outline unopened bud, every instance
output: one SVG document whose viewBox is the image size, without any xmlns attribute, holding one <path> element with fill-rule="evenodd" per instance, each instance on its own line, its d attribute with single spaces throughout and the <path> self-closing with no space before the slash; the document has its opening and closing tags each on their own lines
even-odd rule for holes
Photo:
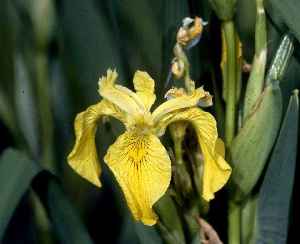
<svg viewBox="0 0 300 244">
<path fill-rule="evenodd" d="M 177 43 L 189 49 L 193 46 L 197 44 L 200 39 L 203 29 L 203 27 L 206 23 L 201 18 L 197 17 L 194 19 L 188 17 L 183 20 L 183 23 L 179 30 L 177 34 Z"/>
</svg>

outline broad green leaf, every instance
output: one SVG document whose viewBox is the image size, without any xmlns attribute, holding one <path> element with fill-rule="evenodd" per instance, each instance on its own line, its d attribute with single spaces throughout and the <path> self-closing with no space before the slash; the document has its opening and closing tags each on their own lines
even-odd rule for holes
<svg viewBox="0 0 300 244">
<path fill-rule="evenodd" d="M 52 174 L 46 171 L 44 171 L 35 178 L 33 182 L 33 188 L 39 197 L 42 203 L 46 209 L 48 216 L 51 222 L 56 235 L 60 243 L 69 244 L 91 244 L 92 242 L 88 233 L 84 226 L 82 224 L 79 217 L 76 212 L 71 203 L 64 192 L 63 193 L 62 187 Z"/>
<path fill-rule="evenodd" d="M 30 152 L 36 159 L 39 154 L 41 149 L 39 139 L 39 128 L 38 124 L 39 120 L 36 105 L 36 101 L 34 95 L 34 89 L 29 75 L 29 71 L 26 66 L 26 62 L 23 55 L 19 55 L 15 60 L 15 68 L 16 72 L 15 87 L 14 96 L 15 102 L 16 118 L 20 126 L 20 130 L 28 146 Z"/>
<path fill-rule="evenodd" d="M 285 1 L 279 0 L 266 0 L 265 3 L 266 8 L 267 12 L 271 18 L 273 23 L 275 23 L 276 27 L 282 32 L 280 33 L 284 33 L 291 32 L 297 39 L 299 43 L 300 40 L 300 30 L 299 26 L 300 16 L 299 17 L 300 2 L 297 0 L 289 0 Z"/>
<path fill-rule="evenodd" d="M 130 0 L 130 1 L 117 1 L 116 8 L 116 18 L 119 25 L 119 30 L 121 34 L 122 46 L 125 52 L 127 62 L 129 60 L 128 64 L 131 70 L 142 69 L 147 70 L 152 77 L 157 80 L 159 76 L 158 75 L 161 69 L 161 37 L 160 24 L 155 15 L 156 8 L 151 8 L 151 5 L 149 1 Z M 133 77 L 131 73 L 129 77 Z"/>
<path fill-rule="evenodd" d="M 63 63 L 68 79 L 68 83 L 69 93 L 76 111 L 95 102 L 100 98 L 97 92 L 97 84 L 99 77 L 105 74 L 108 68 L 116 68 L 120 76 L 120 80 L 124 79 L 123 66 L 121 60 L 119 47 L 120 43 L 114 34 L 113 25 L 110 24 L 107 16 L 102 13 L 94 1 L 68 0 L 55 1 L 56 5 L 58 21 L 60 28 L 59 42 L 62 47 L 61 51 Z"/>
<path fill-rule="evenodd" d="M 230 148 L 232 168 L 233 166 L 231 181 L 233 188 L 231 189 L 233 192 L 235 200 L 241 201 L 244 197 L 250 193 L 257 182 L 262 172 L 277 135 L 281 120 L 282 108 L 282 98 L 278 80 L 277 82 L 272 83 L 266 87 L 254 109 L 251 114 L 247 119 L 234 140 Z"/>
<path fill-rule="evenodd" d="M 16 23 L 15 14 L 10 0 L 5 0 L 1 1 L 0 16 L 0 54 L 1 52 L 0 61 L 0 119 L 5 123 L 8 128 L 12 131 L 16 129 L 16 125 L 13 110 L 13 96 L 12 96 L 14 88 L 14 58 L 15 50 L 16 28 Z"/>
<path fill-rule="evenodd" d="M 24 154 L 12 149 L 7 149 L 2 155 L 0 159 L 0 199 L 0 240 L 1 240 L 5 231 L 7 225 L 14 211 L 25 192 L 29 189 L 32 179 L 42 170 L 39 166 L 32 161 L 27 158 Z"/>
<path fill-rule="evenodd" d="M 298 128 L 299 110 L 298 89 L 291 97 L 287 111 L 274 149 L 259 193 L 258 208 L 258 234 L 256 242 L 257 244 L 264 243 L 275 243 L 282 244 L 286 243 L 289 224 L 289 214 L 292 198 L 292 194 L 295 174 L 297 150 Z"/>
</svg>

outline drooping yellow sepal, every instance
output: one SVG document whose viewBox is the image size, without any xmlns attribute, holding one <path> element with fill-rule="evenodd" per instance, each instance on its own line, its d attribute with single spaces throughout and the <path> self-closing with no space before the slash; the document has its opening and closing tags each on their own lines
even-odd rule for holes
<svg viewBox="0 0 300 244">
<path fill-rule="evenodd" d="M 74 126 L 76 139 L 75 144 L 72 151 L 68 156 L 68 162 L 71 167 L 81 176 L 95 185 L 99 187 L 101 186 L 101 181 L 100 183 L 99 177 L 101 173 L 101 169 L 98 158 L 95 141 L 95 136 L 97 127 L 97 123 L 101 116 L 106 115 L 112 116 L 124 122 L 125 124 L 125 115 L 115 106 L 106 100 L 103 100 L 97 104 L 93 105 L 89 107 L 84 111 L 78 114 L 75 119 Z"/>
<path fill-rule="evenodd" d="M 156 223 L 157 217 L 152 208 L 153 204 L 165 193 L 169 185 L 171 177 L 171 163 L 167 152 L 156 136 L 152 134 L 141 134 L 135 131 L 126 132 L 119 137 L 113 145 L 111 145 L 104 159 L 114 174 L 123 191 L 129 207 L 135 219 L 141 221 L 146 225 L 152 225 Z"/>
<path fill-rule="evenodd" d="M 214 193 L 223 187 L 228 180 L 231 173 L 231 167 L 227 163 L 223 157 L 224 149 L 221 141 L 217 141 L 218 137 L 216 122 L 213 116 L 210 114 L 201 110 L 200 108 L 195 107 L 189 108 L 182 111 L 175 111 L 175 112 L 166 114 L 160 121 L 158 125 L 158 134 L 162 134 L 167 126 L 172 123 L 180 121 L 185 121 L 190 122 L 193 126 L 196 132 L 200 148 L 203 155 L 204 170 L 203 175 L 203 184 L 202 195 L 204 199 L 208 201 L 214 198 Z"/>
</svg>

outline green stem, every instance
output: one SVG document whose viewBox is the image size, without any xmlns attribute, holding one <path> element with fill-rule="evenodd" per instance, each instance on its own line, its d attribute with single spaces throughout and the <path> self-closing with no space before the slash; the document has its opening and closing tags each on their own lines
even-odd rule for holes
<svg viewBox="0 0 300 244">
<path fill-rule="evenodd" d="M 225 139 L 226 147 L 229 148 L 234 137 L 236 130 L 236 92 L 237 78 L 236 74 L 237 60 L 236 49 L 235 32 L 234 25 L 232 21 L 226 21 L 222 23 L 222 28 L 224 32 L 225 41 L 226 45 L 227 55 L 226 59 L 228 64 L 227 71 L 227 84 L 226 103 L 225 126 Z M 230 201 L 229 204 L 229 211 L 228 220 L 229 224 L 228 231 L 228 244 L 240 244 L 240 232 L 241 210 L 240 208 L 241 207 Z M 228 153 L 227 160 L 230 159 L 230 155 Z"/>
<path fill-rule="evenodd" d="M 241 207 L 238 205 L 232 202 L 229 202 L 229 210 L 228 219 L 229 223 L 228 234 L 228 243 L 231 244 L 239 244 L 241 239 L 240 235 L 241 219 Z"/>
<path fill-rule="evenodd" d="M 243 206 L 241 210 L 241 242 L 244 243 L 254 243 L 253 241 L 255 237 L 256 225 L 257 216 L 256 215 L 256 211 L 258 199 L 258 194 L 248 196 L 247 200 Z"/>
<path fill-rule="evenodd" d="M 180 60 L 184 63 L 184 77 L 185 87 L 187 91 L 189 94 L 195 90 L 195 84 L 190 77 L 190 65 L 187 57 L 181 45 L 177 43 L 174 48 L 174 55 Z"/>
<path fill-rule="evenodd" d="M 222 23 L 222 27 L 224 32 L 226 44 L 228 68 L 227 77 L 228 85 L 227 83 L 226 106 L 225 129 L 225 140 L 227 147 L 229 147 L 233 139 L 235 133 L 236 119 L 236 65 L 236 61 L 235 32 L 234 25 L 232 21 L 227 21 Z"/>
<path fill-rule="evenodd" d="M 183 160 L 182 145 L 182 141 L 174 141 L 174 147 L 175 155 L 176 163 L 179 164 L 183 164 Z"/>
</svg>

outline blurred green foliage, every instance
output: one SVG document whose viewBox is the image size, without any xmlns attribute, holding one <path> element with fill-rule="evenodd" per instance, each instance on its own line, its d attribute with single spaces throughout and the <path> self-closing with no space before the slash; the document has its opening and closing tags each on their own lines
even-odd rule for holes
<svg viewBox="0 0 300 244">
<path fill-rule="evenodd" d="M 98 102 L 97 80 L 109 67 L 116 68 L 124 85 L 130 86 L 133 73 L 137 69 L 146 70 L 157 82 L 156 90 L 161 102 L 166 88 L 176 84 L 172 79 L 167 83 L 177 28 L 184 17 L 197 15 L 209 22 L 197 47 L 188 51 L 193 77 L 199 85 L 203 85 L 214 94 L 216 106 L 210 111 L 216 114 L 220 126 L 219 133 L 223 135 L 223 112 L 225 104 L 221 97 L 222 91 L 222 79 L 219 65 L 221 53 L 220 21 L 212 10 L 208 0 L 141 0 L 85 0 L 0 0 L 0 150 L 14 147 L 3 152 L 0 161 L 0 238 L 5 243 L 64 243 L 163 243 L 156 229 L 136 224 L 129 213 L 122 195 L 109 171 L 105 167 L 102 179 L 104 187 L 99 190 L 83 180 L 70 169 L 66 162 L 66 157 L 74 141 L 73 122 L 75 115 L 89 105 Z M 245 215 L 257 217 L 258 225 L 253 224 L 253 217 L 248 219 L 250 224 L 242 232 L 242 239 L 255 244 L 252 233 L 258 233 L 258 244 L 266 237 L 273 243 L 285 243 L 285 239 L 297 236 L 295 226 L 299 225 L 299 218 L 293 217 L 299 210 L 299 203 L 291 196 L 298 193 L 299 169 L 296 170 L 298 127 L 298 93 L 292 91 L 300 88 L 300 71 L 299 46 L 300 36 L 299 17 L 300 3 L 296 0 L 266 0 L 267 28 L 268 69 L 284 34 L 290 34 L 294 39 L 293 43 L 295 51 L 290 60 L 278 87 L 272 87 L 271 91 L 282 93 L 282 105 L 271 98 L 267 101 L 267 91 L 263 95 L 261 105 L 240 131 L 248 136 L 237 136 L 233 145 L 232 162 L 234 167 L 242 168 L 247 187 L 243 191 L 242 207 Z M 243 57 L 247 63 L 252 63 L 255 50 L 256 5 L 254 0 L 237 0 L 234 18 L 234 23 L 242 43 Z M 226 208 L 228 197 L 220 193 L 211 205 L 207 217 L 222 239 L 226 241 Z M 118 133 L 124 129 L 113 119 L 100 129 L 98 139 L 99 153 L 103 155 Z M 245 92 L 249 74 L 244 72 L 242 83 L 242 96 Z M 238 170 L 231 180 L 238 184 L 242 183 Z M 261 144 L 248 145 L 250 137 Z M 171 227 L 159 229 L 168 236 Z M 285 117 L 281 126 L 281 106 Z M 255 231 L 248 231 L 249 226 L 255 225 Z M 26 229 L 20 235 L 16 235 L 20 229 Z M 293 188 L 295 171 L 296 187 Z M 37 202 L 43 207 L 38 211 Z"/>
</svg>

